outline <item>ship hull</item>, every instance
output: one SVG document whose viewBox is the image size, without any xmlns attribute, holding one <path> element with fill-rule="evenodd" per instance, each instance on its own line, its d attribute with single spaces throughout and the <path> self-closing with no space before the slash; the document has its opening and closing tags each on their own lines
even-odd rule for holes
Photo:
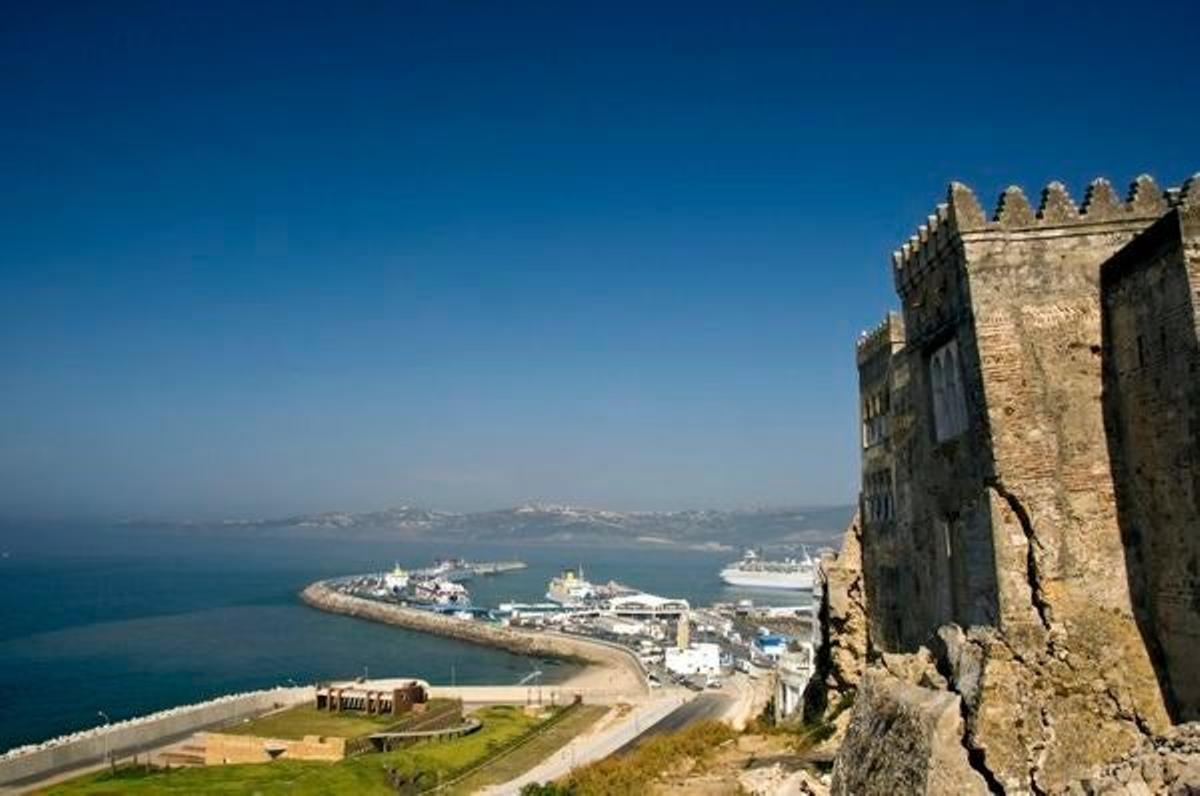
<svg viewBox="0 0 1200 796">
<path fill-rule="evenodd" d="M 812 572 L 749 572 L 727 569 L 721 571 L 720 576 L 723 582 L 729 585 L 750 588 L 812 591 L 814 578 Z"/>
</svg>

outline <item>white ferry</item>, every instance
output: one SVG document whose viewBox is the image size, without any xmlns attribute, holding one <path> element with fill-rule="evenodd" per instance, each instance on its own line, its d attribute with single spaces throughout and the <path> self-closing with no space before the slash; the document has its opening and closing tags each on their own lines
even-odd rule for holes
<svg viewBox="0 0 1200 796">
<path fill-rule="evenodd" d="M 448 605 L 465 606 L 470 604 L 469 593 L 461 584 L 437 578 L 417 580 L 413 588 L 413 594 L 415 599 L 421 602 L 442 606 Z"/>
<path fill-rule="evenodd" d="M 814 583 L 815 563 L 805 550 L 802 560 L 788 558 L 781 561 L 773 561 L 762 559 L 753 550 L 748 550 L 740 561 L 729 564 L 721 570 L 720 577 L 725 583 L 736 586 L 752 588 L 799 590 L 812 590 Z"/>
<path fill-rule="evenodd" d="M 583 577 L 582 565 L 578 571 L 571 569 L 564 570 L 561 576 L 554 578 L 550 581 L 546 595 L 547 599 L 564 606 L 577 606 L 597 598 L 597 588 Z"/>
<path fill-rule="evenodd" d="M 389 593 L 393 595 L 400 595 L 407 589 L 410 581 L 410 577 L 409 573 L 397 564 L 391 572 L 385 574 L 383 580 L 384 589 Z"/>
</svg>

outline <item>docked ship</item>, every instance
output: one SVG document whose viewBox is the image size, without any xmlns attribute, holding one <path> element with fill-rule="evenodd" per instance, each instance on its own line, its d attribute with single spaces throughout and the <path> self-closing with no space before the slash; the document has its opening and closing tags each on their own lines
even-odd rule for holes
<svg viewBox="0 0 1200 796">
<path fill-rule="evenodd" d="M 528 566 L 522 561 L 494 561 L 474 562 L 459 558 L 443 558 L 435 561 L 432 566 L 418 570 L 414 574 L 423 577 L 434 577 L 453 582 L 461 582 L 469 580 L 478 575 L 496 575 L 523 569 Z"/>
<path fill-rule="evenodd" d="M 597 588 L 583 577 L 582 565 L 578 570 L 572 569 L 567 569 L 558 577 L 552 579 L 549 583 L 546 598 L 563 606 L 577 606 L 597 598 Z"/>
<path fill-rule="evenodd" d="M 802 559 L 787 558 L 780 561 L 765 560 L 753 551 L 749 549 L 740 561 L 729 564 L 721 570 L 720 577 L 725 583 L 741 587 L 770 589 L 811 590 L 814 584 L 815 563 L 805 551 Z"/>
<path fill-rule="evenodd" d="M 405 592 L 409 585 L 410 579 L 409 573 L 403 569 L 397 564 L 391 572 L 385 574 L 383 580 L 384 589 L 389 593 L 393 595 L 399 595 Z"/>
<path fill-rule="evenodd" d="M 416 581 L 412 586 L 412 592 L 416 601 L 437 606 L 466 606 L 470 604 L 469 594 L 466 588 L 458 583 L 438 578 L 429 578 Z"/>
<path fill-rule="evenodd" d="M 433 566 L 418 570 L 415 574 L 427 578 L 435 578 L 451 582 L 459 582 L 471 579 L 475 573 L 469 563 L 460 558 L 446 558 L 436 560 Z"/>
</svg>

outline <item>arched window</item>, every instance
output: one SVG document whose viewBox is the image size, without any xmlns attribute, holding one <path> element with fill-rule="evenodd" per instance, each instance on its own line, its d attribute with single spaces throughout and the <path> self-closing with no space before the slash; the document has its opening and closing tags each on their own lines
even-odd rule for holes
<svg viewBox="0 0 1200 796">
<path fill-rule="evenodd" d="M 954 437 L 964 432 L 968 426 L 964 392 L 956 341 L 952 340 L 934 351 L 930 358 L 930 377 L 936 441 L 940 442 Z"/>
<path fill-rule="evenodd" d="M 935 428 L 937 432 L 937 437 L 939 441 L 944 438 L 944 431 L 947 427 L 948 420 L 945 415 L 946 402 L 944 392 L 944 371 L 940 352 L 936 352 L 931 361 L 931 380 Z"/>
</svg>

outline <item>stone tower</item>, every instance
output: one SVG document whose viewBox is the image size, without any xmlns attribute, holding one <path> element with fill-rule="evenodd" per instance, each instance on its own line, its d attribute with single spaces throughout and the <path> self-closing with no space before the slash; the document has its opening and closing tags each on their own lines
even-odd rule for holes
<svg viewBox="0 0 1200 796">
<path fill-rule="evenodd" d="M 1126 571 L 1127 552 L 1106 418 L 1101 267 L 1187 196 L 1162 190 L 1142 175 L 1121 200 L 1106 180 L 1091 183 L 1080 208 L 1059 182 L 1045 186 L 1036 210 L 1019 187 L 1007 188 L 989 217 L 968 187 L 952 183 L 946 201 L 892 258 L 904 321 L 891 317 L 858 345 L 863 431 L 863 564 L 872 644 L 881 651 L 904 652 L 930 645 L 978 672 L 964 693 L 968 747 L 994 780 L 1012 791 L 1051 790 L 1169 722 L 1152 650 L 1141 637 Z M 968 629 L 965 637 L 941 631 L 948 624 Z M 948 638 L 968 638 L 947 652 Z"/>
</svg>

